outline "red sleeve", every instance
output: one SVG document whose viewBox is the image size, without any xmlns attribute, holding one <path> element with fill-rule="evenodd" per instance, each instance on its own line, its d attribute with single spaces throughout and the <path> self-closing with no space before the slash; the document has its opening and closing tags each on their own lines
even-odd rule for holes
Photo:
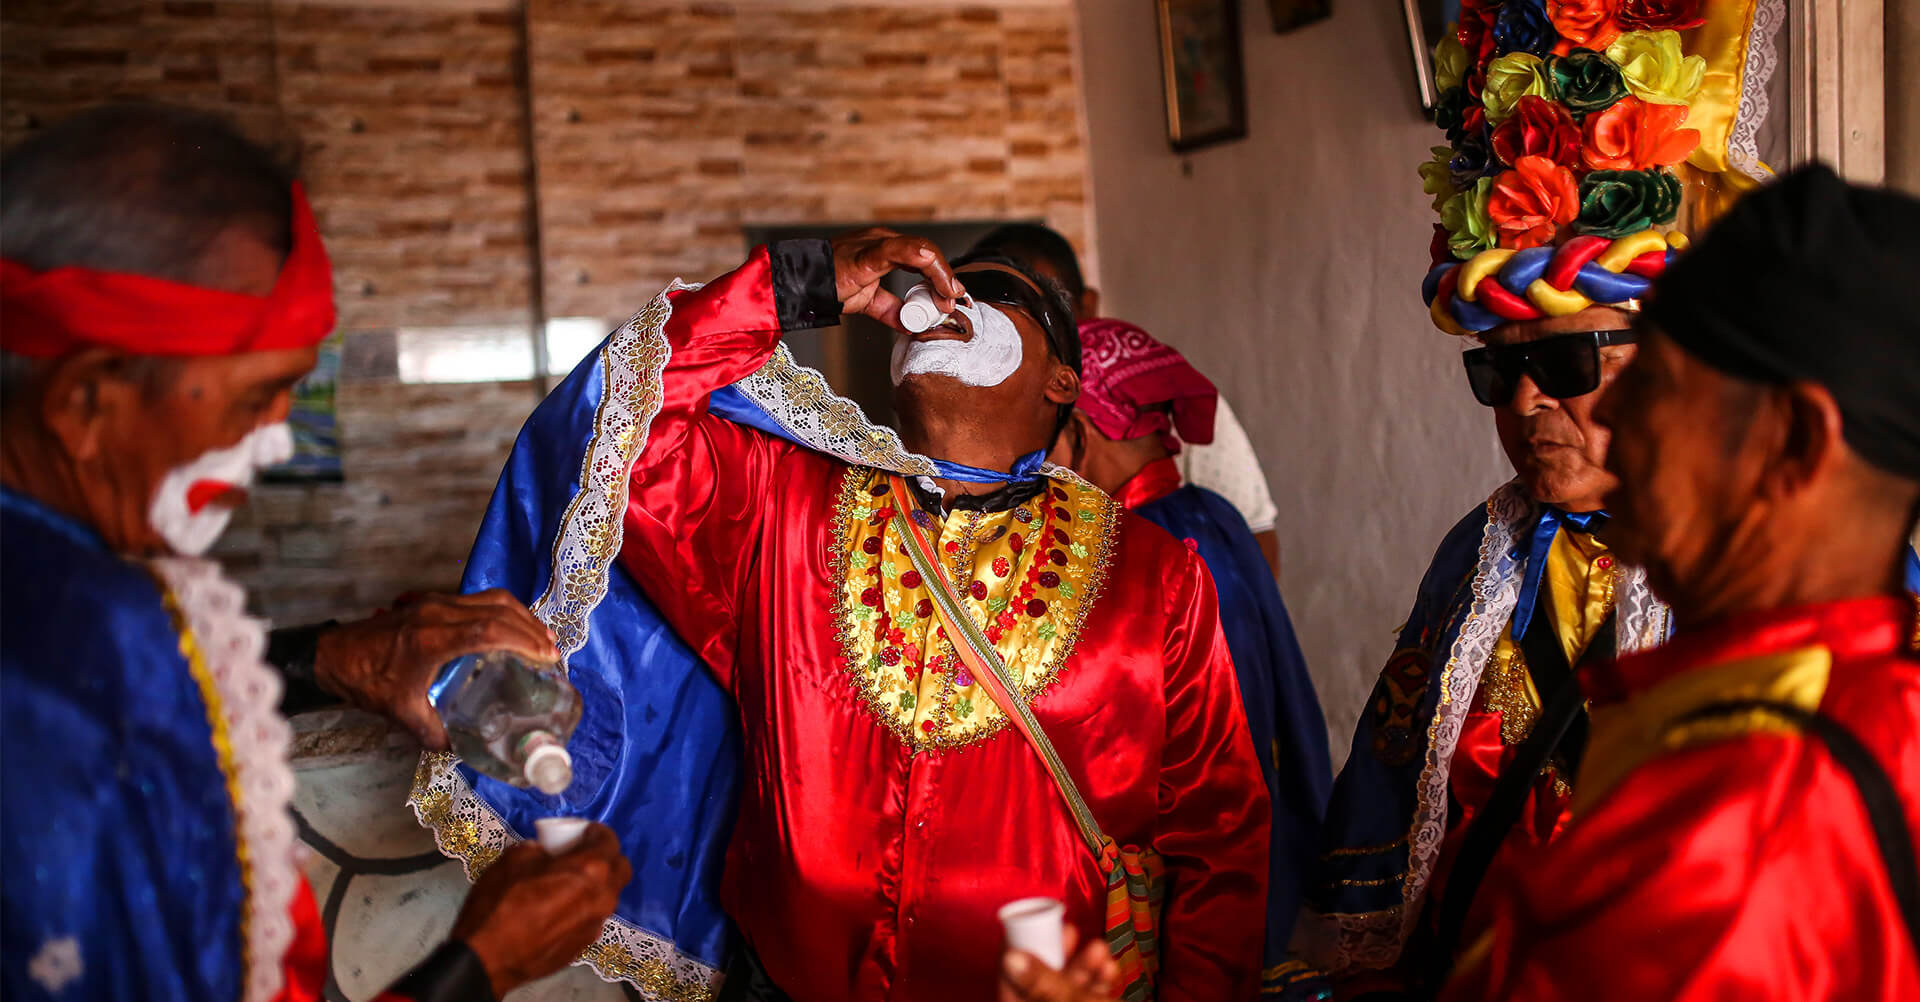
<svg viewBox="0 0 1920 1002">
<path fill-rule="evenodd" d="M 1159 1002 L 1210 1002 L 1254 998 L 1259 988 L 1264 934 L 1271 810 L 1219 618 L 1215 587 L 1198 556 L 1188 553 L 1172 590 L 1166 651 L 1166 734 L 1159 784 L 1160 815 L 1155 845 L 1166 861 L 1168 884 L 1161 939 Z"/>
<path fill-rule="evenodd" d="M 668 358 L 659 381 L 657 415 L 637 432 L 645 441 L 632 470 L 620 561 L 679 635 L 697 651 L 725 685 L 732 685 L 736 600 L 752 569 L 751 555 L 768 506 L 763 502 L 777 458 L 793 450 L 783 442 L 707 413 L 711 393 L 753 373 L 772 355 L 781 333 L 767 250 L 759 247 L 743 267 L 696 290 L 674 295 L 672 315 L 664 329 Z"/>
<path fill-rule="evenodd" d="M 1775 733 L 1748 736 L 1673 753 L 1641 767 L 1569 826 L 1559 841 L 1534 853 L 1521 878 L 1501 885 L 1490 934 L 1463 953 L 1446 1002 L 1470 1000 L 1573 1000 L 1662 999 L 1688 1002 L 1901 998 L 1920 986 L 1864 811 L 1850 781 L 1826 756 L 1799 737 Z"/>
</svg>

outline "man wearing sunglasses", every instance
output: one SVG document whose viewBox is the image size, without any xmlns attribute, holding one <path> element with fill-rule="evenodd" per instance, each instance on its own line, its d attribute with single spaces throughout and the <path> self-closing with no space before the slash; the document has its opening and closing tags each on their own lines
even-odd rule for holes
<svg viewBox="0 0 1920 1002">
<path fill-rule="evenodd" d="M 584 362 L 530 417 L 477 541 L 468 587 L 507 587 L 554 628 L 583 701 L 568 812 L 608 822 L 638 862 L 633 886 L 590 960 L 661 995 L 804 1002 L 886 997 L 938 1002 L 991 1000 L 1026 957 L 1003 958 L 1002 906 L 1037 896 L 1064 904 L 1064 923 L 1099 955 L 1120 944 L 1115 986 L 1152 986 L 1161 1002 L 1252 998 L 1260 979 L 1271 813 L 1209 573 L 1201 556 L 1072 473 L 1043 462 L 1081 393 L 1081 342 L 1064 294 L 1014 261 L 987 253 L 948 263 L 929 241 L 879 230 L 758 248 L 741 268 L 696 290 L 672 286 Z M 781 334 L 829 325 L 860 312 L 898 329 L 889 366 L 900 430 L 876 427 L 788 354 Z M 548 799 L 428 762 L 413 802 L 456 853 L 555 812 Z M 898 267 L 926 278 L 906 301 L 932 309 L 910 333 L 882 279 Z"/>
<path fill-rule="evenodd" d="M 1671 45 L 1689 71 L 1740 82 L 1749 46 L 1706 46 L 1701 39 L 1749 31 L 1752 3 L 1727 0 L 1701 8 L 1716 30 L 1693 33 L 1641 30 L 1604 39 L 1574 18 L 1519 30 L 1515 5 L 1469 3 L 1436 55 L 1444 106 L 1436 118 L 1450 141 L 1419 172 L 1440 218 L 1423 295 L 1436 328 L 1470 341 L 1462 360 L 1468 390 L 1486 407 L 1517 476 L 1459 522 L 1440 543 L 1358 727 L 1330 801 L 1319 860 L 1294 942 L 1306 958 L 1332 975 L 1340 996 L 1431 994 L 1487 916 L 1484 888 L 1527 877 L 1510 866 L 1513 848 L 1546 844 L 1564 827 L 1589 728 L 1577 675 L 1587 666 L 1664 642 L 1670 627 L 1642 572 L 1619 560 L 1607 541 L 1608 433 L 1593 418 L 1596 403 L 1638 350 L 1632 322 L 1654 280 L 1687 243 L 1677 228 L 1683 190 L 1696 199 L 1685 225 L 1703 225 L 1728 189 L 1729 121 L 1739 113 L 1738 95 L 1686 85 L 1662 94 L 1631 90 L 1624 67 L 1643 48 Z M 1660 143 L 1620 144 L 1619 119 L 1661 118 Z M 1565 80 L 1519 93 L 1493 81 Z"/>
<path fill-rule="evenodd" d="M 1890 191 L 1847 185 L 1823 165 L 1811 165 L 1748 197 L 1661 279 L 1646 311 L 1640 356 L 1617 380 L 1596 415 L 1612 433 L 1614 541 L 1671 604 L 1676 633 L 1668 646 L 1600 667 L 1587 679 L 1594 728 L 1572 818 L 1551 848 L 1514 853 L 1529 879 L 1491 888 L 1492 933 L 1464 958 L 1448 999 L 1912 999 L 1920 996 L 1920 887 L 1912 833 L 1920 830 L 1920 651 L 1908 537 L 1920 513 L 1920 201 Z"/>
</svg>

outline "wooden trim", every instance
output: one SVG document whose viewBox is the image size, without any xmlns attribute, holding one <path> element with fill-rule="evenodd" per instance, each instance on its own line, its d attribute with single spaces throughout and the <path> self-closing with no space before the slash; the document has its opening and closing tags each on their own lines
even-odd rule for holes
<svg viewBox="0 0 1920 1002">
<path fill-rule="evenodd" d="M 1885 8 L 1882 0 L 1791 0 L 1792 137 L 1795 160 L 1822 159 L 1852 181 L 1874 184 L 1884 181 L 1886 170 Z"/>
</svg>

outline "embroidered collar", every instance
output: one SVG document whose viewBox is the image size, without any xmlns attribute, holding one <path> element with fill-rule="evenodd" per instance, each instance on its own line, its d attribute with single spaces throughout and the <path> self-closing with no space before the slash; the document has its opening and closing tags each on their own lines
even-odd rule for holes
<svg viewBox="0 0 1920 1002">
<path fill-rule="evenodd" d="M 1076 479 L 1047 479 L 1043 490 L 1003 511 L 956 510 L 943 515 L 908 498 L 909 517 L 930 534 L 968 613 L 974 616 L 1007 665 L 1019 697 L 1030 701 L 1056 680 L 1102 587 L 1114 542 L 1118 506 L 1096 488 Z M 842 584 L 834 613 L 847 672 L 857 693 L 882 724 L 913 749 L 958 747 L 985 738 L 1007 725 L 1003 713 L 973 680 L 937 621 L 930 583 L 917 574 L 891 524 L 897 503 L 884 471 L 856 466 L 845 474 L 837 513 L 842 535 L 838 572 Z"/>
</svg>

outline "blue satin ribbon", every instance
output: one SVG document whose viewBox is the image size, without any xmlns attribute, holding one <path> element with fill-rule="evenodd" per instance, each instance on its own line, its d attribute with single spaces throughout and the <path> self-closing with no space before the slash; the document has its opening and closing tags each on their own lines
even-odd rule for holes
<svg viewBox="0 0 1920 1002">
<path fill-rule="evenodd" d="M 938 478 L 960 482 L 986 484 L 1008 482 L 1024 482 L 1038 477 L 1048 452 L 1043 449 L 1026 454 L 1017 459 L 1010 471 L 1000 472 L 936 459 L 932 460 Z"/>
<path fill-rule="evenodd" d="M 1608 517 L 1604 511 L 1573 513 L 1547 506 L 1533 530 L 1521 589 L 1512 618 L 1511 631 L 1516 644 L 1523 637 L 1536 607 L 1538 595 L 1551 545 L 1563 527 L 1592 534 L 1603 527 Z"/>
</svg>

